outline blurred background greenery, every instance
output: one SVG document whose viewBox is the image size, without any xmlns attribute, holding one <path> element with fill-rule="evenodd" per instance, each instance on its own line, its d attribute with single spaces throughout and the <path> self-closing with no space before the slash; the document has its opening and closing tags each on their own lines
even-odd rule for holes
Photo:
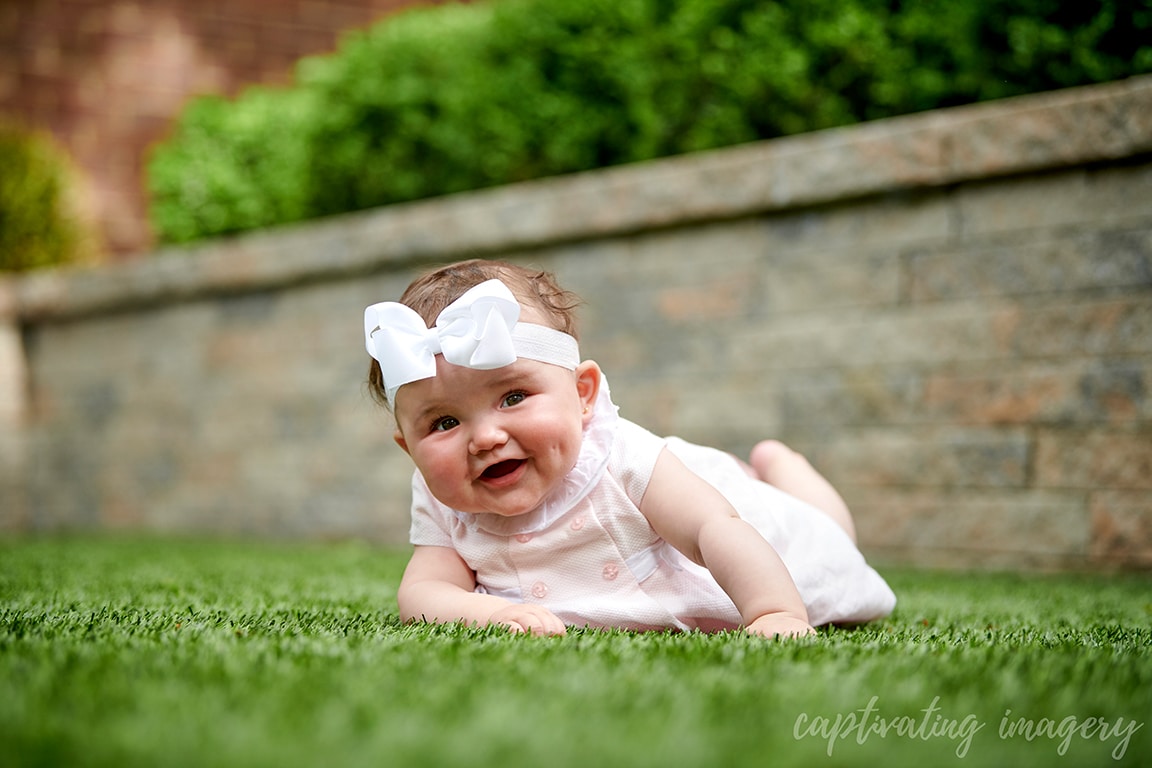
<svg viewBox="0 0 1152 768">
<path fill-rule="evenodd" d="M 197 100 L 183 113 L 175 135 L 153 153 L 149 167 L 153 222 L 163 241 L 179 242 L 415 199 L 771 138 L 913 112 L 1115 79 L 1152 71 L 1152 0 L 769 0 L 502 0 L 407 11 L 348 38 L 335 54 L 301 61 L 293 88 L 254 89 L 231 101 L 216 97 Z"/>
<path fill-rule="evenodd" d="M 35 130 L 13 122 L 0 122 L 0 271 L 22 271 L 41 267 L 73 263 L 84 260 L 92 245 L 88 225 L 80 215 L 74 195 L 74 171 L 70 158 L 48 133 Z"/>
<path fill-rule="evenodd" d="M 146 186 L 151 227 L 157 243 L 178 243 L 428 197 L 766 139 L 914 112 L 1152 73 L 1152 0 L 498 0 L 411 7 L 348 33 L 336 52 L 300 59 L 290 86 L 253 85 L 235 97 L 206 94 L 187 101 L 173 123 L 164 118 L 165 139 L 134 163 L 148 167 L 128 174 L 131 184 Z M 40 132 L 6 127 L 0 137 L 0 272 L 78 261 L 93 250 L 92 225 L 76 215 L 69 153 Z"/>
</svg>

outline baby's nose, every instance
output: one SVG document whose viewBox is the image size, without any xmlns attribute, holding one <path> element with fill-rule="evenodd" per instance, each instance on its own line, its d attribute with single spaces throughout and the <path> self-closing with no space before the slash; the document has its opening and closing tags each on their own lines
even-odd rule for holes
<svg viewBox="0 0 1152 768">
<path fill-rule="evenodd" d="M 507 433 L 497 419 L 482 419 L 473 425 L 470 442 L 470 451 L 474 454 L 491 450 L 507 442 L 508 437 Z"/>
</svg>

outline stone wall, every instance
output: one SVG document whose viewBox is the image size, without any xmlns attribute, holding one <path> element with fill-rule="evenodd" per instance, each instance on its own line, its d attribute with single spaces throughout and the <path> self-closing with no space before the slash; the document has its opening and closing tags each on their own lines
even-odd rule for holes
<svg viewBox="0 0 1152 768">
<path fill-rule="evenodd" d="M 879 561 L 1005 567 L 1150 567 L 1152 558 L 1152 79 L 1145 78 L 933 113 L 371 211 L 217 242 L 101 270 L 35 274 L 0 284 L 1 417 L 0 524 L 13 531 L 103 528 L 405 541 L 409 463 L 391 441 L 390 417 L 371 404 L 363 386 L 362 308 L 397 295 L 415 274 L 433 264 L 476 254 L 545 266 L 585 298 L 581 352 L 603 364 L 624 413 L 655 430 L 742 452 L 763 436 L 778 436 L 802 449 L 838 486 L 856 513 L 863 547 Z"/>
</svg>

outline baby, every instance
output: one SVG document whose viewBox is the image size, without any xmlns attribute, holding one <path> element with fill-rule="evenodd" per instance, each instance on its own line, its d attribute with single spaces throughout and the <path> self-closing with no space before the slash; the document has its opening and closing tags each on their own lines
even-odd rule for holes
<svg viewBox="0 0 1152 768">
<path fill-rule="evenodd" d="M 824 623 L 856 623 L 883 617 L 893 609 L 896 597 L 857 550 L 852 517 L 837 492 L 798 454 L 774 440 L 758 444 L 746 464 L 721 451 L 655 435 L 619 417 L 598 364 L 580 359 L 573 314 L 579 299 L 557 285 L 552 275 L 501 262 L 476 260 L 449 265 L 415 280 L 397 302 L 376 303 L 364 311 L 370 392 L 396 416 L 395 441 L 414 461 L 411 541 L 416 547 L 399 586 L 398 601 L 403 619 L 504 626 L 516 632 L 559 636 L 570 626 L 716 631 L 739 628 L 763 636 L 803 636 Z"/>
</svg>

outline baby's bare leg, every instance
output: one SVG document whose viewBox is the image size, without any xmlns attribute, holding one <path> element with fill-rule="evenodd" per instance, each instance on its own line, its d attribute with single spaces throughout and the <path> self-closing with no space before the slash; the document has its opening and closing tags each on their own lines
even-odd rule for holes
<svg viewBox="0 0 1152 768">
<path fill-rule="evenodd" d="M 854 522 L 849 509 L 839 494 L 827 480 L 814 469 L 805 457 L 777 440 L 763 440 L 752 449 L 750 457 L 751 466 L 757 478 L 779 489 L 808 503 L 827 514 L 846 531 L 852 540 L 856 541 Z"/>
</svg>

